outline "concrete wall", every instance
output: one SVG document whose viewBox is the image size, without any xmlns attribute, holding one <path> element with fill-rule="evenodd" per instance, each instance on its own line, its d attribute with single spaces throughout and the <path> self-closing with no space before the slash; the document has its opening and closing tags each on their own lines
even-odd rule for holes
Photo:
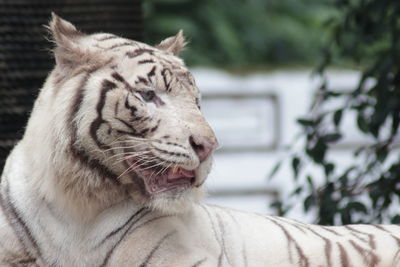
<svg viewBox="0 0 400 267">
<path fill-rule="evenodd" d="M 214 167 L 207 181 L 210 195 L 206 202 L 238 209 L 266 213 L 272 212 L 268 205 L 278 196 L 287 197 L 294 188 L 293 175 L 289 164 L 283 165 L 277 176 L 273 180 L 268 180 L 268 175 L 276 162 L 287 157 L 284 147 L 293 143 L 301 128 L 296 123 L 296 119 L 307 114 L 310 105 L 319 83 L 318 79 L 312 78 L 310 71 L 283 71 L 237 76 L 216 70 L 202 69 L 193 69 L 194 76 L 203 96 L 202 105 L 202 111 L 215 131 L 221 145 L 214 158 Z M 346 162 L 351 158 L 350 148 L 365 141 L 357 133 L 351 119 L 343 122 L 348 131 L 345 140 L 337 145 L 329 156 L 333 158 L 344 167 Z M 358 73 L 349 71 L 333 71 L 329 74 L 330 86 L 338 90 L 347 90 L 358 83 Z M 305 216 L 302 212 L 302 206 L 300 202 L 288 217 L 304 220 L 309 220 L 311 215 Z M 311 168 L 310 171 L 318 176 L 318 170 Z M 332 107 L 339 103 L 331 103 Z"/>
</svg>

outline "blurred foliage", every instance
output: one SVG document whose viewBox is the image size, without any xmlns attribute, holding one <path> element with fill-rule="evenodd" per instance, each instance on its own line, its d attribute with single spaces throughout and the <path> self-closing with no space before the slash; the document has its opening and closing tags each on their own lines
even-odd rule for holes
<svg viewBox="0 0 400 267">
<path fill-rule="evenodd" d="M 316 70 L 323 79 L 323 83 L 316 96 L 309 114 L 297 121 L 303 128 L 302 136 L 304 141 L 302 152 L 291 156 L 291 160 L 294 176 L 299 186 L 293 193 L 297 200 L 302 198 L 305 212 L 316 212 L 317 222 L 321 224 L 343 224 L 364 222 L 369 223 L 383 222 L 400 223 L 399 201 L 400 195 L 400 159 L 399 154 L 400 92 L 400 0 L 341 0 L 335 3 L 341 15 L 330 21 L 331 36 L 321 64 Z M 334 161 L 329 159 L 329 153 L 346 136 L 346 130 L 342 125 L 343 119 L 354 119 L 355 126 L 360 133 L 371 140 L 367 145 L 354 149 L 354 157 L 345 170 L 337 168 Z M 348 91 L 336 91 L 329 86 L 329 81 L 326 77 L 327 67 L 343 58 L 349 59 L 355 64 L 361 66 L 361 76 L 358 86 Z M 323 177 L 323 185 L 317 186 L 322 177 L 307 173 L 307 166 L 310 162 L 320 168 Z M 273 204 L 283 215 L 290 207 L 281 201 Z M 330 109 L 332 101 L 342 104 Z"/>
<path fill-rule="evenodd" d="M 322 26 L 323 22 L 333 14 L 334 9 L 329 0 L 205 0 L 146 0 L 144 4 L 145 34 L 147 42 L 154 44 L 167 37 L 175 34 L 179 29 L 183 29 L 190 42 L 189 46 L 183 56 L 189 65 L 204 65 L 228 68 L 248 68 L 277 66 L 310 65 L 316 63 L 320 54 L 320 49 L 325 35 Z"/>
</svg>

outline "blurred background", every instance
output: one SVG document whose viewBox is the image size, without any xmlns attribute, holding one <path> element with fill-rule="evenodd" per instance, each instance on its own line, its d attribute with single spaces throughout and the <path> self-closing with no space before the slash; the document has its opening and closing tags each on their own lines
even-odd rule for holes
<svg viewBox="0 0 400 267">
<path fill-rule="evenodd" d="M 393 0 L 182 0 L 54 1 L 0 0 L 0 87 L 0 155 L 3 159 L 21 134 L 33 100 L 53 62 L 46 51 L 49 46 L 44 38 L 43 27 L 53 10 L 87 32 L 110 32 L 154 45 L 182 28 L 190 44 L 181 55 L 194 74 L 198 86 L 202 92 L 202 111 L 214 129 L 221 145 L 215 156 L 213 169 L 206 183 L 210 193 L 207 202 L 243 210 L 282 215 L 304 221 L 331 224 L 366 222 L 399 222 L 400 169 L 398 129 L 400 118 L 400 44 L 400 2 Z"/>
</svg>

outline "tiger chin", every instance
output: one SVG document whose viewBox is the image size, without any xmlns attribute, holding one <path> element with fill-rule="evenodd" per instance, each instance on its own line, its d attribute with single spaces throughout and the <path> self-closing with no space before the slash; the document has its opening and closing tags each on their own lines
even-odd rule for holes
<svg viewBox="0 0 400 267">
<path fill-rule="evenodd" d="M 181 31 L 154 47 L 106 33 L 85 34 L 54 14 L 49 27 L 55 45 L 54 54 L 56 65 L 48 77 L 36 101 L 24 135 L 8 157 L 0 182 L 0 266 L 31 266 L 94 267 L 145 266 L 208 267 L 221 266 L 248 267 L 269 266 L 280 267 L 343 266 L 400 267 L 400 225 L 362 225 L 331 227 L 307 224 L 283 218 L 243 212 L 199 203 L 204 190 L 204 182 L 211 168 L 212 154 L 219 144 L 200 111 L 200 94 L 193 77 L 178 55 L 186 43 Z"/>
</svg>

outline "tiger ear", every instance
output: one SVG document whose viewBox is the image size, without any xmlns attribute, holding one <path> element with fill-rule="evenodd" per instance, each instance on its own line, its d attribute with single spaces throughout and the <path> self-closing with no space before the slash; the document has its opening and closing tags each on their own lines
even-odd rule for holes
<svg viewBox="0 0 400 267">
<path fill-rule="evenodd" d="M 52 37 L 52 40 L 56 45 L 53 52 L 58 66 L 71 68 L 82 62 L 84 58 L 84 51 L 80 48 L 79 41 L 80 38 L 85 36 L 82 32 L 78 31 L 74 25 L 67 21 L 61 18 L 53 12 L 52 14 L 52 18 L 47 28 L 49 29 Z"/>
<path fill-rule="evenodd" d="M 155 47 L 157 48 L 164 51 L 169 52 L 176 56 L 178 56 L 180 53 L 184 48 L 187 43 L 183 34 L 183 30 L 179 30 L 179 32 L 174 36 L 168 38 L 164 40 L 159 44 Z"/>
</svg>

